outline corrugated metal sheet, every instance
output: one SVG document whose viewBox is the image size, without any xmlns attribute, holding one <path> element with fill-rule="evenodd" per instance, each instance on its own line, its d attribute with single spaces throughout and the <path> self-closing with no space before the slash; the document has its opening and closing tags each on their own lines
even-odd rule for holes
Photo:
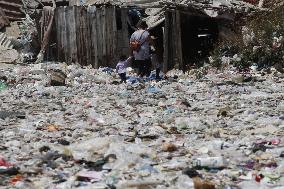
<svg viewBox="0 0 284 189">
<path fill-rule="evenodd" d="M 4 12 L 7 18 L 11 21 L 16 21 L 21 20 L 25 16 L 23 12 L 21 10 L 22 4 L 21 0 L 0 0 L 0 6 Z"/>
<path fill-rule="evenodd" d="M 13 46 L 11 42 L 11 39 L 10 41 L 5 33 L 1 33 L 0 31 L 0 48 L 5 49 L 12 49 L 13 47 Z"/>
</svg>

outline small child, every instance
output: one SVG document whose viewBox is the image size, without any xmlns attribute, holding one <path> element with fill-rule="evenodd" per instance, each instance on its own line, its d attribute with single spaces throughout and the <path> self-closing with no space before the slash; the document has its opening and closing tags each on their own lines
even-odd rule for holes
<svg viewBox="0 0 284 189">
<path fill-rule="evenodd" d="M 116 67 L 116 71 L 119 75 L 121 79 L 121 84 L 122 82 L 126 83 L 126 69 L 132 57 L 131 56 L 127 58 L 125 55 L 121 55 L 123 56 L 120 56 L 120 59 Z"/>
</svg>

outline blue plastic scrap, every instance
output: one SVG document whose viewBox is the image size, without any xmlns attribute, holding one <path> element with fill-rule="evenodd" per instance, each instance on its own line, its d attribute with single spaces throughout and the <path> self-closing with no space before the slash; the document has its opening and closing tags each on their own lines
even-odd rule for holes
<svg viewBox="0 0 284 189">
<path fill-rule="evenodd" d="M 159 93 L 160 91 L 161 90 L 153 86 L 152 86 L 148 88 L 148 92 L 151 93 Z"/>
<path fill-rule="evenodd" d="M 101 70 L 104 72 L 110 74 L 110 75 L 114 72 L 112 68 L 106 67 Z"/>
</svg>

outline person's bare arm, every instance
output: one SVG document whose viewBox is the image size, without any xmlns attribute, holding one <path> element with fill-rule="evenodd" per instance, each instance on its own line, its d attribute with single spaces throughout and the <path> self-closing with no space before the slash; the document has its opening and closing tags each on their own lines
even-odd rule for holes
<svg viewBox="0 0 284 189">
<path fill-rule="evenodd" d="M 151 37 L 150 34 L 147 39 L 147 42 L 149 42 L 149 44 L 155 47 L 155 45 L 154 41 Z"/>
</svg>

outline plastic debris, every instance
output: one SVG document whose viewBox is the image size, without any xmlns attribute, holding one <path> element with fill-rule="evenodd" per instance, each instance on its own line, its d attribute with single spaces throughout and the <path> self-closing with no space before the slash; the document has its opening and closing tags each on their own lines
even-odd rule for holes
<svg viewBox="0 0 284 189">
<path fill-rule="evenodd" d="M 172 71 L 168 75 L 179 76 L 174 80 L 149 81 L 138 79 L 132 84 L 131 79 L 135 75 L 129 74 L 130 78 L 126 84 L 114 84 L 118 78 L 99 69 L 49 62 L 49 63 L 22 65 L 11 65 L 1 68 L 3 80 L 9 87 L 1 91 L 0 136 L 4 142 L 0 146 L 1 154 L 16 165 L 12 165 L 1 159 L 0 178 L 0 186 L 12 185 L 16 187 L 35 188 L 114 188 L 165 188 L 169 186 L 175 188 L 234 188 L 238 186 L 242 189 L 261 186 L 274 189 L 282 185 L 283 161 L 282 131 L 284 127 L 282 93 L 283 78 L 272 74 L 262 75 L 257 70 L 251 75 L 254 80 L 239 84 L 233 83 L 232 78 L 236 76 L 235 70 L 228 70 L 221 73 L 209 69 L 205 80 L 196 80 L 194 75 Z M 64 73 L 64 86 L 51 86 L 50 70 L 59 70 Z"/>
</svg>

